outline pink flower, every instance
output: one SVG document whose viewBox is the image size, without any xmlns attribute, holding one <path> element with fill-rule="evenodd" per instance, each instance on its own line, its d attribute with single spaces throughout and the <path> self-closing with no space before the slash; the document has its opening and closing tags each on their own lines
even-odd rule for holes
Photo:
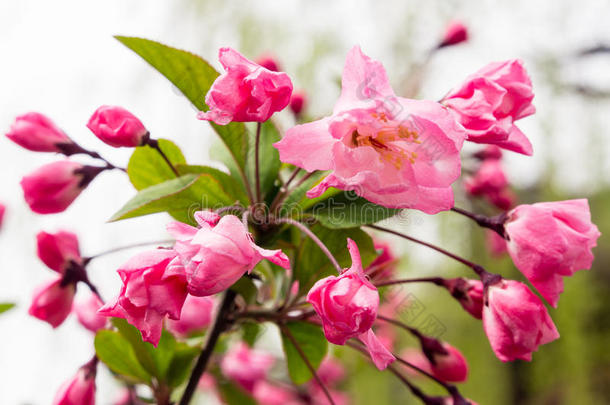
<svg viewBox="0 0 610 405">
<path fill-rule="evenodd" d="M 466 360 L 459 350 L 447 343 L 442 343 L 442 347 L 446 353 L 435 352 L 430 354 L 430 367 L 433 375 L 439 379 L 448 382 L 463 382 L 467 380 L 468 374 L 468 366 Z"/>
<path fill-rule="evenodd" d="M 518 359 L 531 361 L 533 351 L 537 351 L 538 347 L 559 338 L 559 334 L 545 307 L 539 298 L 523 283 L 511 280 L 503 280 L 499 283 L 489 286 L 487 293 L 487 303 L 483 310 L 483 326 L 495 354 L 502 361 L 512 361 Z"/>
<path fill-rule="evenodd" d="M 279 72 L 281 71 L 279 62 L 278 61 L 276 57 L 271 54 L 265 54 L 263 55 L 257 59 L 255 63 L 270 71 L 275 72 Z"/>
<path fill-rule="evenodd" d="M 60 231 L 54 234 L 49 233 L 42 231 L 37 234 L 37 254 L 41 261 L 51 269 L 63 275 L 73 262 L 82 265 L 82 259 L 80 254 L 78 238 L 74 233 L 66 231 Z"/>
<path fill-rule="evenodd" d="M 2 227 L 6 210 L 6 206 L 4 204 L 0 203 L 0 230 Z"/>
<path fill-rule="evenodd" d="M 358 337 L 365 343 L 373 361 L 379 369 L 383 369 L 394 360 L 394 356 L 381 344 L 371 329 L 376 318 L 379 302 L 379 295 L 377 289 L 365 277 L 357 245 L 353 240 L 348 239 L 348 247 L 352 260 L 352 267 L 346 270 L 339 276 L 330 276 L 317 281 L 308 293 L 307 302 L 311 303 L 322 321 L 325 335 L 329 342 L 340 345 L 344 345 L 348 339 Z"/>
<path fill-rule="evenodd" d="M 115 147 L 134 147 L 143 145 L 147 140 L 149 133 L 140 120 L 130 112 L 121 107 L 103 105 L 96 110 L 88 121 L 87 126 L 100 140 L 109 145 Z"/>
<path fill-rule="evenodd" d="M 58 278 L 37 287 L 34 292 L 31 305 L 28 312 L 31 315 L 50 324 L 54 329 L 62 324 L 71 312 L 73 300 L 76 290 L 76 286 L 73 282 L 66 285 L 62 285 L 62 280 Z"/>
<path fill-rule="evenodd" d="M 209 296 L 227 289 L 246 273 L 251 271 L 262 259 L 266 259 L 286 269 L 290 267 L 289 258 L 280 250 L 269 250 L 261 248 L 255 244 L 245 225 L 235 215 L 227 215 L 221 218 L 217 215 L 209 211 L 203 211 L 195 214 L 196 219 L 201 227 L 200 229 L 178 222 L 171 223 L 167 229 L 176 239 L 175 249 L 178 253 L 185 267 L 188 284 L 188 293 L 197 296 Z"/>
<path fill-rule="evenodd" d="M 166 324 L 167 328 L 174 333 L 183 336 L 188 336 L 191 332 L 198 331 L 208 327 L 211 323 L 215 302 L 213 298 L 209 297 L 196 297 L 188 295 L 185 300 L 179 320 L 168 320 Z"/>
<path fill-rule="evenodd" d="M 397 260 L 393 253 L 389 244 L 382 241 L 376 240 L 374 243 L 375 250 L 381 253 L 369 264 L 369 265 L 364 271 L 367 276 L 372 280 L 379 281 L 390 279 L 394 275 L 396 268 Z"/>
<path fill-rule="evenodd" d="M 321 388 L 317 385 L 312 385 L 309 387 L 310 403 L 312 405 L 328 405 L 329 403 L 328 399 L 326 395 Z M 350 404 L 350 399 L 348 395 L 343 392 L 333 389 L 327 389 L 335 405 L 346 405 Z"/>
<path fill-rule="evenodd" d="M 463 129 L 445 108 L 436 102 L 413 100 L 397 97 L 390 86 L 385 70 L 382 65 L 363 54 L 359 47 L 354 47 L 348 54 L 343 74 L 341 96 L 336 104 L 332 115 L 323 119 L 291 128 L 283 139 L 274 145 L 279 151 L 281 160 L 309 171 L 324 170 L 332 171 L 324 180 L 308 192 L 308 198 L 317 197 L 330 187 L 354 191 L 359 195 L 375 203 L 392 208 L 415 208 L 431 214 L 453 207 L 453 193 L 450 186 L 460 175 L 460 151 L 465 135 Z"/>
<path fill-rule="evenodd" d="M 79 369 L 75 375 L 69 380 L 63 383 L 57 392 L 52 404 L 55 405 L 95 405 L 95 393 L 96 389 L 95 382 L 96 371 L 95 369 L 97 361 L 95 361 L 90 364 L 88 364 Z"/>
<path fill-rule="evenodd" d="M 432 369 L 429 361 L 424 354 L 420 349 L 412 348 L 407 348 L 400 353 L 400 357 L 405 361 L 416 367 L 432 375 Z M 419 378 L 424 377 L 424 375 L 411 367 L 405 366 L 405 369 L 408 375 L 412 377 Z"/>
<path fill-rule="evenodd" d="M 105 168 L 89 166 L 84 166 L 75 162 L 64 160 L 45 165 L 23 178 L 21 184 L 24 193 L 25 199 L 31 210 L 40 214 L 49 214 L 62 212 L 79 196 L 81 191 Z"/>
<path fill-rule="evenodd" d="M 91 293 L 86 300 L 76 302 L 73 308 L 78 320 L 82 326 L 94 333 L 101 329 L 106 327 L 107 323 L 107 317 L 98 314 L 98 310 L 103 306 L 103 303 L 96 294 Z"/>
<path fill-rule="evenodd" d="M 485 232 L 485 236 L 486 244 L 493 257 L 499 257 L 507 253 L 507 241 L 495 231 L 487 229 Z"/>
<path fill-rule="evenodd" d="M 600 231 L 591 221 L 589 206 L 586 199 L 539 203 L 531 205 L 521 205 L 509 212 L 505 228 L 508 251 L 516 266 L 550 304 L 556 307 L 560 294 L 563 290 L 563 277 L 570 276 L 579 270 L 590 269 L 594 258 L 592 248 L 596 246 Z"/>
<path fill-rule="evenodd" d="M 454 279 L 446 280 L 445 285 L 454 298 L 458 300 L 464 309 L 474 317 L 478 319 L 482 319 L 483 303 L 483 284 L 481 281 L 462 278 L 456 278 Z"/>
<path fill-rule="evenodd" d="M 207 112 L 199 112 L 198 118 L 202 120 L 214 121 L 218 125 L 225 125 L 232 121 L 243 122 L 263 122 L 269 119 L 274 113 L 282 110 L 288 105 L 293 88 L 292 83 L 287 74 L 279 72 L 274 72 L 247 59 L 236 51 L 230 48 L 220 48 L 219 53 L 219 59 L 226 72 L 216 79 L 206 97 L 206 103 L 211 109 Z"/>
<path fill-rule="evenodd" d="M 296 405 L 301 404 L 295 391 L 272 384 L 264 380 L 257 381 L 253 389 L 253 396 L 259 404 L 272 405 Z"/>
<path fill-rule="evenodd" d="M 533 153 L 532 146 L 527 138 L 513 122 L 535 113 L 535 108 L 531 103 L 534 96 L 531 81 L 525 69 L 521 60 L 513 59 L 508 61 L 491 63 L 468 77 L 463 84 L 447 94 L 441 103 L 447 106 L 461 124 L 465 127 L 468 134 L 468 141 L 493 144 L 505 149 L 528 155 Z"/>
<path fill-rule="evenodd" d="M 132 258 L 117 270 L 123 283 L 119 296 L 112 302 L 106 304 L 97 312 L 103 316 L 124 318 L 141 332 L 144 340 L 156 346 L 159 341 L 165 316 L 175 320 L 179 319 L 181 310 L 187 294 L 186 289 L 186 278 L 183 267 L 175 251 L 164 249 L 158 249 L 139 254 Z"/>
<path fill-rule="evenodd" d="M 321 363 L 317 371 L 317 374 L 324 384 L 329 385 L 333 385 L 337 383 L 342 380 L 345 376 L 345 370 L 342 364 L 336 359 L 328 355 Z M 315 382 L 314 380 L 311 381 Z"/>
<path fill-rule="evenodd" d="M 451 21 L 447 27 L 442 40 L 439 45 L 439 48 L 442 47 L 454 45 L 464 42 L 468 40 L 468 33 L 467 28 L 464 24 L 459 21 Z"/>
<path fill-rule="evenodd" d="M 494 159 L 486 159 L 481 164 L 473 177 L 472 177 L 465 182 L 466 191 L 471 195 L 476 196 L 484 196 L 497 194 L 503 191 L 509 184 L 501 164 L 500 160 Z"/>
<path fill-rule="evenodd" d="M 6 136 L 11 140 L 26 149 L 38 152 L 62 152 L 63 148 L 67 146 L 71 146 L 75 143 L 47 117 L 39 113 L 31 112 L 17 117 Z"/>
<path fill-rule="evenodd" d="M 294 91 L 292 95 L 290 102 L 290 108 L 293 113 L 297 118 L 300 117 L 307 103 L 307 96 L 305 91 Z"/>
<path fill-rule="evenodd" d="M 247 344 L 243 342 L 239 342 L 228 351 L 222 359 L 220 366 L 223 374 L 232 379 L 250 393 L 258 381 L 265 379 L 267 373 L 275 362 L 275 358 L 271 354 L 257 350 L 250 349 Z"/>
</svg>

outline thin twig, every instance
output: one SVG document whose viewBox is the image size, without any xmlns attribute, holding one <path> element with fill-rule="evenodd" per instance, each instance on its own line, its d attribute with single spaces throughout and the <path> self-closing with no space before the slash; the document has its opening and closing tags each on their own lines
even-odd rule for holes
<svg viewBox="0 0 610 405">
<path fill-rule="evenodd" d="M 432 283 L 436 285 L 443 286 L 446 279 L 439 277 L 424 277 L 420 278 L 402 279 L 384 281 L 375 283 L 376 288 L 400 284 L 409 283 L 414 283 L 427 282 Z"/>
<path fill-rule="evenodd" d="M 226 291 L 218 312 L 216 318 L 205 345 L 192 371 L 186 388 L 179 402 L 179 405 L 188 405 L 192 398 L 199 382 L 206 368 L 220 335 L 224 332 L 229 324 L 228 318 L 236 295 L 237 294 L 230 289 Z"/>
<path fill-rule="evenodd" d="M 144 242 L 123 246 L 110 249 L 96 254 L 83 259 L 85 265 L 94 259 L 109 254 L 133 248 L 147 246 L 152 245 L 156 245 L 173 243 L 175 240 L 161 240 L 163 241 L 158 241 Z"/>
<path fill-rule="evenodd" d="M 260 140 L 262 124 L 258 121 L 257 125 L 255 141 L 255 173 L 256 195 L 256 203 L 261 203 L 262 201 L 261 193 L 260 174 L 260 164 L 259 160 L 260 148 Z"/>
<path fill-rule="evenodd" d="M 328 390 L 316 372 L 314 368 L 293 335 L 288 328 L 282 325 L 280 327 L 283 333 L 291 342 L 306 365 L 310 372 L 313 376 L 323 391 L 331 405 L 336 405 L 332 398 Z"/>
<path fill-rule="evenodd" d="M 147 144 L 158 152 L 160 155 L 170 168 L 176 177 L 180 177 L 179 173 L 167 156 L 160 147 L 158 141 L 155 139 L 149 139 Z"/>
</svg>

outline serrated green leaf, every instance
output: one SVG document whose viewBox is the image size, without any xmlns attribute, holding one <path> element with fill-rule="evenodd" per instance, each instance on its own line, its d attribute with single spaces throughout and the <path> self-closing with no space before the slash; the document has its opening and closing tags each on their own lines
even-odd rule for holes
<svg viewBox="0 0 610 405">
<path fill-rule="evenodd" d="M 284 326 L 290 333 L 315 371 L 319 366 L 326 355 L 328 350 L 328 343 L 320 327 L 306 322 L 289 322 Z M 303 384 L 310 380 L 313 376 L 310 371 L 305 362 L 290 338 L 282 330 L 282 344 L 286 358 L 288 370 L 291 380 L 296 384 Z"/>
<path fill-rule="evenodd" d="M 97 332 L 94 342 L 96 353 L 99 359 L 103 362 L 113 371 L 135 382 L 141 382 L 149 384 L 151 380 L 151 376 L 142 366 L 139 362 L 129 341 L 118 332 L 107 330 L 101 330 Z"/>
<path fill-rule="evenodd" d="M 321 222 L 325 227 L 333 229 L 352 228 L 375 223 L 391 217 L 397 214 L 401 210 L 387 208 L 373 203 L 361 197 L 359 197 L 350 191 L 344 191 L 316 203 L 309 209 L 309 213 Z"/>
<path fill-rule="evenodd" d="M 110 221 L 114 221 L 161 212 L 180 212 L 184 214 L 186 223 L 193 223 L 192 215 L 188 215 L 205 208 L 214 209 L 232 204 L 236 201 L 229 194 L 219 179 L 210 174 L 187 174 L 177 178 L 149 187 L 140 191 L 115 214 L 111 217 Z"/>
<path fill-rule="evenodd" d="M 326 246 L 343 268 L 347 268 L 351 266 L 351 258 L 347 249 L 347 237 L 355 241 L 359 249 L 363 265 L 365 267 L 373 261 L 377 254 L 371 237 L 359 228 L 331 229 L 317 223 L 310 227 L 310 228 Z M 321 249 L 310 238 L 306 238 L 299 250 L 295 266 L 294 275 L 295 279 L 299 281 L 299 289 L 301 293 L 308 291 L 311 286 L 318 280 L 329 275 L 337 275 L 337 272 Z"/>
<path fill-rule="evenodd" d="M 209 109 L 205 103 L 205 96 L 219 74 L 209 63 L 199 56 L 189 52 L 171 47 L 157 42 L 141 38 L 132 37 L 116 36 L 118 40 L 141 57 L 174 84 L 197 109 L 203 111 Z M 245 124 L 234 122 L 224 126 L 209 123 L 220 137 L 234 159 L 243 172 L 246 162 L 248 150 L 248 139 Z"/>
<path fill-rule="evenodd" d="M 176 176 L 167 163 L 161 156 L 157 150 L 149 146 L 140 146 L 135 149 L 131 156 L 127 167 L 127 171 L 130 181 L 137 190 L 141 190 L 164 181 L 174 179 Z M 159 139 L 158 144 L 160 148 L 165 154 L 174 166 L 186 164 L 186 161 L 179 147 L 171 141 L 164 139 Z"/>
<path fill-rule="evenodd" d="M 16 304 L 12 303 L 0 303 L 0 314 L 1 314 L 15 307 Z"/>
</svg>

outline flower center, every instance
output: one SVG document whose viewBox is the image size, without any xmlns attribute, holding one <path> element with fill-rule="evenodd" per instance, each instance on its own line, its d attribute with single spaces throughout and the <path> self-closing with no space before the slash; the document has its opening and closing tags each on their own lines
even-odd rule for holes
<svg viewBox="0 0 610 405">
<path fill-rule="evenodd" d="M 368 134 L 363 134 L 356 130 L 352 130 L 349 146 L 354 147 L 368 146 L 374 148 L 379 154 L 382 159 L 390 163 L 398 169 L 400 169 L 405 161 L 409 161 L 411 164 L 415 163 L 418 153 L 408 150 L 409 144 L 421 144 L 418 133 L 404 125 L 395 121 L 389 120 L 385 113 L 375 113 L 370 114 L 376 119 L 375 125 L 370 127 L 365 131 Z"/>
</svg>

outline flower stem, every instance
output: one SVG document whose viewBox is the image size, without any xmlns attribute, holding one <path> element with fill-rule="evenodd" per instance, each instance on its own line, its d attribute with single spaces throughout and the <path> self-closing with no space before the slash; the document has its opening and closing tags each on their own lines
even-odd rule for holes
<svg viewBox="0 0 610 405">
<path fill-rule="evenodd" d="M 302 169 L 297 167 L 293 172 L 285 184 L 281 186 L 280 190 L 275 197 L 270 205 L 269 212 L 273 213 L 279 205 L 283 202 L 286 197 L 288 193 L 288 187 L 297 176 Z"/>
<path fill-rule="evenodd" d="M 123 246 L 110 249 L 91 256 L 83 259 L 85 266 L 92 260 L 105 255 L 133 248 L 147 246 L 151 245 L 168 244 L 174 242 L 174 240 L 161 240 L 163 241 L 158 241 L 144 242 Z"/>
<path fill-rule="evenodd" d="M 436 285 L 443 286 L 445 282 L 445 279 L 440 277 L 425 277 L 421 278 L 401 279 L 394 280 L 390 280 L 381 282 L 375 284 L 376 288 L 400 284 L 408 283 L 412 283 L 427 282 L 432 283 Z"/>
<path fill-rule="evenodd" d="M 490 229 L 501 235 L 499 236 L 505 237 L 504 224 L 507 218 L 507 214 L 505 213 L 499 215 L 494 217 L 488 217 L 484 215 L 478 214 L 473 213 L 463 209 L 456 207 L 452 207 L 451 211 L 458 213 L 476 222 L 479 226 Z"/>
<path fill-rule="evenodd" d="M 205 345 L 192 371 L 186 388 L 179 402 L 179 405 L 188 405 L 192 398 L 199 382 L 206 368 L 220 335 L 225 331 L 230 324 L 229 318 L 236 295 L 232 290 L 227 290 L 221 304 L 213 326 L 211 330 Z"/>
<path fill-rule="evenodd" d="M 420 240 L 402 233 L 386 228 L 381 227 L 374 225 L 365 225 L 369 228 L 388 233 L 395 235 L 430 248 L 439 252 L 469 267 L 476 273 L 481 277 L 483 274 L 487 273 L 483 267 L 448 251 L 430 243 L 426 242 Z"/>
<path fill-rule="evenodd" d="M 162 150 L 159 145 L 158 141 L 155 139 L 148 139 L 147 144 L 149 146 L 156 150 L 167 164 L 170 168 L 176 177 L 180 177 L 180 175 L 177 170 L 171 162 L 167 156 Z"/>
<path fill-rule="evenodd" d="M 275 223 L 279 224 L 283 223 L 295 226 L 308 236 L 312 241 L 318 245 L 318 246 L 329 259 L 338 272 L 338 273 L 342 273 L 342 269 L 338 262 L 332 254 L 320 239 L 306 226 L 300 222 L 289 218 L 279 218 L 275 219 Z"/>
<path fill-rule="evenodd" d="M 260 173 L 260 160 L 259 162 L 260 156 L 260 140 L 262 124 L 258 121 L 257 125 L 255 143 L 255 172 L 256 194 L 256 202 L 261 204 L 262 200 L 261 194 Z"/>
<path fill-rule="evenodd" d="M 320 387 L 323 391 L 331 405 L 336 405 L 332 398 L 327 388 L 317 374 L 315 369 L 300 346 L 291 332 L 286 326 L 280 326 L 281 330 L 284 335 L 288 338 L 293 345 L 311 373 Z"/>
</svg>

